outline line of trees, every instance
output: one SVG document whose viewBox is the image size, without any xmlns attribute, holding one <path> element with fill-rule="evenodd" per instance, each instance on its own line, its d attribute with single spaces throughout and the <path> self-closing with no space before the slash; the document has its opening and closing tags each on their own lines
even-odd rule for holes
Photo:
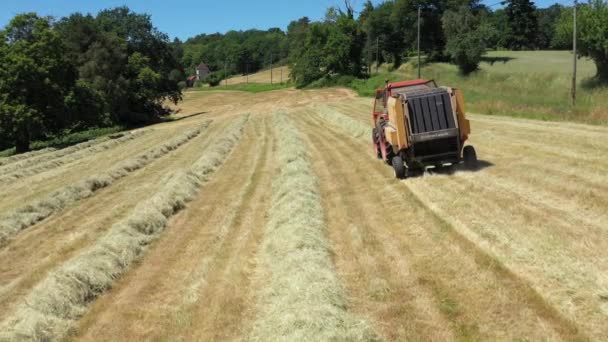
<svg viewBox="0 0 608 342">
<path fill-rule="evenodd" d="M 182 98 L 178 83 L 184 79 L 183 69 L 167 36 L 154 27 L 148 15 L 133 13 L 126 6 L 102 11 L 95 16 L 76 13 L 57 21 L 49 17 L 41 17 L 32 12 L 15 16 L 0 33 L 0 149 L 16 146 L 17 153 L 27 151 L 33 139 L 40 139 L 63 132 L 83 130 L 88 128 L 138 124 L 149 122 L 167 114 L 166 101 L 177 102 Z"/>
<path fill-rule="evenodd" d="M 16 146 L 17 152 L 27 151 L 32 140 L 68 132 L 115 125 L 130 125 L 151 122 L 169 113 L 165 103 L 179 101 L 186 76 L 192 74 L 196 65 L 204 61 L 213 72 L 206 81 L 213 85 L 229 75 L 257 71 L 273 63 L 288 62 L 292 79 L 298 87 L 338 76 L 368 77 L 373 64 L 390 63 L 396 68 L 416 51 L 417 11 L 421 10 L 421 49 L 426 61 L 449 61 L 457 64 L 463 75 L 476 70 L 485 51 L 490 48 L 521 49 L 564 49 L 572 47 L 572 8 L 557 4 L 540 10 L 529 0 L 503 0 L 504 8 L 494 11 L 476 0 L 393 0 L 374 5 L 368 0 L 357 16 L 349 0 L 345 0 L 343 8 L 329 7 L 323 20 L 314 22 L 305 17 L 292 21 L 285 32 L 277 28 L 266 30 L 230 31 L 225 34 L 202 34 L 182 42 L 177 39 L 170 43 L 168 36 L 154 28 L 149 15 L 135 13 L 124 7 L 105 10 L 94 16 L 77 13 L 58 20 L 30 13 L 17 15 L 0 33 L 0 149 Z M 596 61 L 599 81 L 608 81 L 608 5 L 605 0 L 590 0 L 579 7 L 579 53 Z"/>
<path fill-rule="evenodd" d="M 293 22 L 288 26 L 289 59 L 292 70 L 292 77 L 300 87 L 321 78 L 337 74 L 358 76 L 370 73 L 369 67 L 374 63 L 392 63 L 393 67 L 398 67 L 406 57 L 415 53 L 417 37 L 417 11 L 421 9 L 421 49 L 428 61 L 451 61 L 458 65 L 463 74 L 476 70 L 483 54 L 487 48 L 502 48 L 515 50 L 532 49 L 565 49 L 569 44 L 555 37 L 555 24 L 565 8 L 557 4 L 545 9 L 537 9 L 530 0 L 504 0 L 505 8 L 493 11 L 478 0 L 403 0 L 387 1 L 376 6 L 367 0 L 357 19 L 349 2 L 345 0 L 345 10 L 329 8 L 325 20 L 311 23 L 306 17 Z M 337 58 L 343 63 L 335 63 Z"/>
<path fill-rule="evenodd" d="M 230 75 L 237 74 L 253 73 L 267 67 L 272 63 L 280 62 L 288 56 L 288 40 L 284 31 L 278 28 L 272 28 L 268 30 L 229 31 L 225 34 L 201 34 L 189 39 L 184 43 L 174 39 L 173 44 L 178 47 L 180 62 L 189 73 L 193 73 L 195 67 L 202 62 L 206 63 L 213 72 L 206 81 L 211 84 L 217 84 L 222 79 Z"/>
<path fill-rule="evenodd" d="M 231 31 L 225 34 L 199 35 L 182 43 L 178 41 L 173 43 L 182 46 L 180 59 L 186 70 L 193 70 L 196 65 L 204 60 L 214 72 L 207 81 L 213 85 L 229 75 L 256 71 L 284 58 L 290 66 L 292 79 L 299 86 L 305 86 L 319 80 L 340 75 L 363 77 L 371 75 L 371 64 L 390 63 L 395 69 L 409 56 L 415 54 L 417 35 L 417 10 L 421 8 L 421 49 L 426 61 L 454 62 L 465 75 L 476 70 L 486 49 L 533 50 L 562 50 L 571 48 L 572 8 L 557 4 L 539 10 L 531 0 L 505 0 L 501 9 L 493 10 L 477 0 L 402 0 L 386 1 L 375 6 L 368 0 L 356 17 L 350 1 L 345 0 L 343 8 L 329 7 L 323 20 L 312 22 L 307 16 L 290 22 L 286 34 L 279 29 L 239 31 Z M 606 46 L 608 27 L 605 14 L 606 4 L 605 0 L 592 0 L 582 6 L 579 16 L 581 21 L 580 42 L 582 55 L 591 57 L 598 66 L 598 77 L 608 80 L 608 55 Z"/>
</svg>

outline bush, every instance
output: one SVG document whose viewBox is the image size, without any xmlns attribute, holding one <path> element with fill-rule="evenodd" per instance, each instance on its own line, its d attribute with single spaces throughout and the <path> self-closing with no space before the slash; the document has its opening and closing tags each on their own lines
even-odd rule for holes
<svg viewBox="0 0 608 342">
<path fill-rule="evenodd" d="M 218 86 L 224 77 L 223 76 L 223 72 L 218 71 L 216 72 L 211 73 L 202 81 L 205 83 L 209 84 L 209 86 L 213 87 Z"/>
<path fill-rule="evenodd" d="M 446 43 L 445 52 L 458 67 L 461 73 L 466 75 L 477 69 L 485 50 L 485 45 L 483 37 L 483 33 L 480 27 L 478 18 L 474 16 L 470 9 L 466 7 L 462 7 L 457 11 L 447 11 L 443 17 L 443 27 L 447 41 Z"/>
</svg>

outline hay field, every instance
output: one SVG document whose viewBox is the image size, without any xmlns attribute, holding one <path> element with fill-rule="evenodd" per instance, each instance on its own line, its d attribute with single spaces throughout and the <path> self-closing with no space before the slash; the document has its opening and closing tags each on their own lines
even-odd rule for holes
<svg viewBox="0 0 608 342">
<path fill-rule="evenodd" d="M 247 83 L 247 78 L 249 83 L 260 83 L 262 84 L 271 83 L 271 69 L 266 69 L 250 75 L 248 76 L 239 76 L 233 77 L 228 79 L 228 85 L 232 85 L 243 84 Z M 287 66 L 281 66 L 273 68 L 272 73 L 272 83 L 282 83 L 287 83 L 289 80 L 289 70 Z M 221 85 L 225 85 L 225 81 L 222 81 Z"/>
<path fill-rule="evenodd" d="M 0 253 L 0 341 L 31 340 L 121 341 L 144 340 L 220 341 L 317 340 L 439 340 L 603 340 L 608 334 L 608 255 L 608 127 L 534 121 L 472 114 L 472 142 L 476 147 L 483 166 L 475 172 L 431 173 L 401 181 L 394 180 L 391 169 L 376 159 L 368 140 L 370 101 L 344 89 L 301 91 L 289 89 L 257 94 L 225 91 L 186 93 L 177 120 L 138 130 L 119 142 L 101 141 L 66 151 L 52 149 L 0 162 L 10 175 L 23 169 L 23 173 L 0 185 L 0 233 L 4 233 Z"/>
</svg>

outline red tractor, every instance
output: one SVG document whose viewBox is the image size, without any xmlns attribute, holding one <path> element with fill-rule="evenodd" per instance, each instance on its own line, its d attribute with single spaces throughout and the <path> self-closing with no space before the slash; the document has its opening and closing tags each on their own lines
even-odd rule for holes
<svg viewBox="0 0 608 342">
<path fill-rule="evenodd" d="M 417 80 L 389 83 L 383 88 L 377 89 L 374 103 L 372 139 L 375 154 L 393 167 L 396 177 L 400 179 L 406 178 L 411 170 L 423 170 L 429 166 L 440 167 L 457 164 L 463 162 L 467 168 L 475 168 L 477 161 L 475 149 L 470 145 L 464 146 L 470 132 L 469 120 L 465 116 L 464 98 L 460 90 L 448 87 L 437 87 L 435 81 L 418 79 Z"/>
</svg>

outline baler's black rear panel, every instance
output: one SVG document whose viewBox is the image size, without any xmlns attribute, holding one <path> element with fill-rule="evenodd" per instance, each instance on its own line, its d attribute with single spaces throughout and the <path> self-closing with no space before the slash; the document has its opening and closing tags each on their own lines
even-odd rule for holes
<svg viewBox="0 0 608 342">
<path fill-rule="evenodd" d="M 407 97 L 410 120 L 413 134 L 423 133 L 448 129 L 456 128 L 453 112 L 451 105 L 451 100 L 447 90 L 439 88 L 428 91 L 422 92 L 418 94 L 412 94 Z"/>
</svg>

